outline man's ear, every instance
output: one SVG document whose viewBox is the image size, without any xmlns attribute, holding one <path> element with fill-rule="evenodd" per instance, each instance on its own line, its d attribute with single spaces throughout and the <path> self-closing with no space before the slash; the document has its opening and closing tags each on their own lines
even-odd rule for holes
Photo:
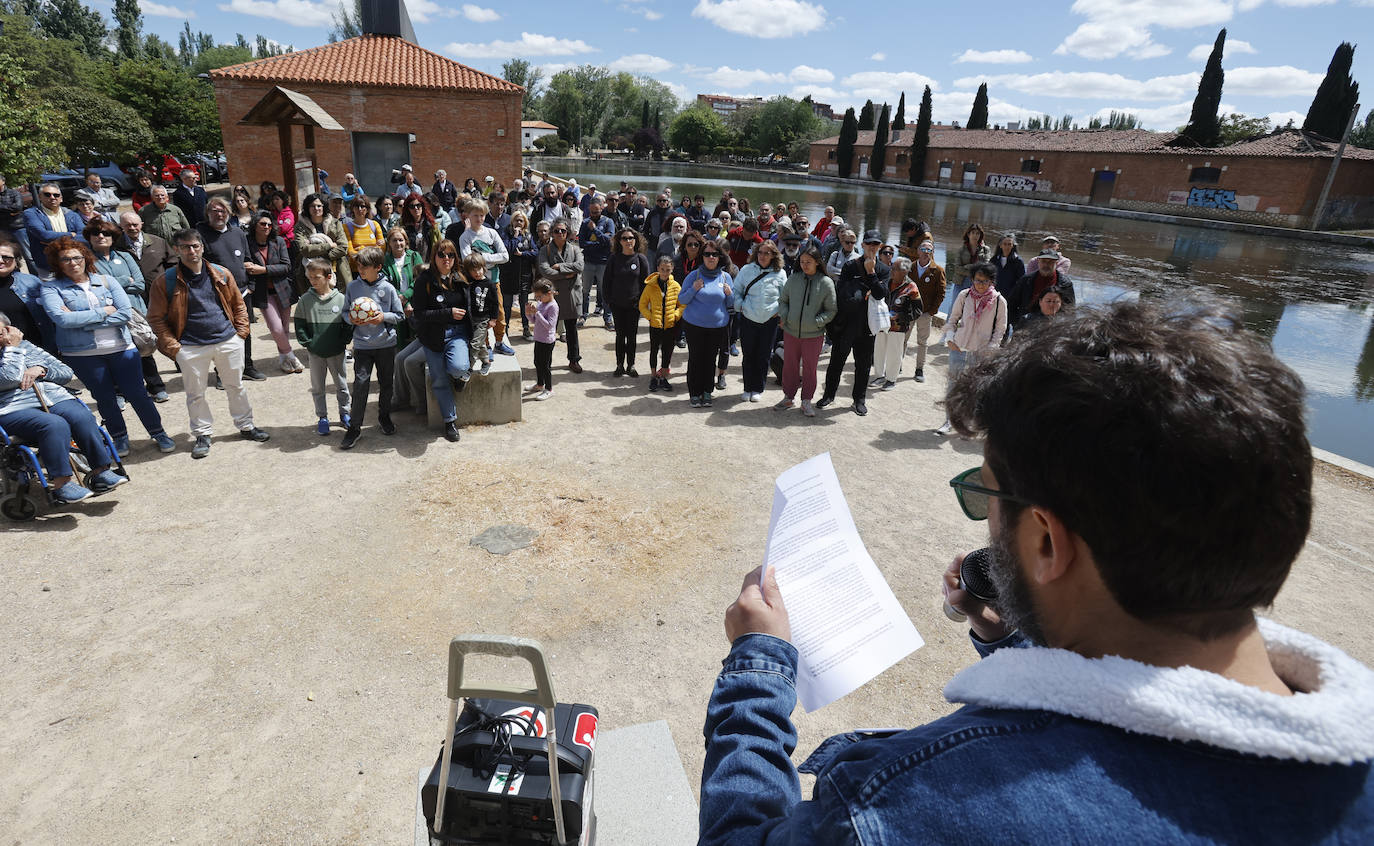
<svg viewBox="0 0 1374 846">
<path fill-rule="evenodd" d="M 1050 510 L 1032 506 L 1025 512 L 1018 531 L 1022 545 L 1023 557 L 1030 569 L 1028 576 L 1038 584 L 1044 585 L 1063 578 L 1069 571 L 1077 556 L 1077 536 Z"/>
</svg>

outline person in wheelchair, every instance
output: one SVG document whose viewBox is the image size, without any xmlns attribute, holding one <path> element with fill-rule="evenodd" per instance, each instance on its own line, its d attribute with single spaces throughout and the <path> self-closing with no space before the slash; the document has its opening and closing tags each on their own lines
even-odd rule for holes
<svg viewBox="0 0 1374 846">
<path fill-rule="evenodd" d="M 73 377 L 72 370 L 56 358 L 23 338 L 22 332 L 0 311 L 0 426 L 8 433 L 36 447 L 49 479 L 52 501 L 61 504 L 75 503 L 97 493 L 105 493 L 128 479 L 112 469 L 113 457 L 95 418 L 86 405 L 72 396 L 62 385 Z M 69 455 L 73 439 L 92 468 L 90 489 L 74 480 Z"/>
</svg>

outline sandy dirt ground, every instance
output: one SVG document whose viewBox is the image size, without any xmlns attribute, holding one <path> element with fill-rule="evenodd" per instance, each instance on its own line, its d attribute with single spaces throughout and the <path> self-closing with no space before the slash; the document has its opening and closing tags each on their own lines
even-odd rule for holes
<svg viewBox="0 0 1374 846">
<path fill-rule="evenodd" d="M 129 486 L 27 525 L 0 524 L 1 663 L 6 704 L 0 725 L 0 814 L 5 844 L 396 843 L 411 837 L 415 771 L 433 761 L 442 733 L 446 643 L 460 632 L 512 633 L 541 639 L 551 657 L 559 698 L 599 707 L 603 730 L 666 718 L 690 782 L 700 780 L 704 708 L 726 644 L 721 619 L 745 572 L 761 561 L 775 475 L 799 461 L 829 450 L 865 541 L 927 645 L 854 694 L 814 714 L 797 713 L 800 760 L 823 736 L 856 726 L 917 724 L 953 710 L 940 693 L 952 673 L 976 660 L 963 629 L 941 614 L 937 577 L 954 552 L 984 544 L 986 525 L 965 520 L 946 482 L 981 459 L 978 443 L 938 437 L 945 356 L 935 356 L 923 386 L 904 376 L 896 390 L 871 397 L 869 417 L 856 417 L 845 398 L 813 420 L 769 408 L 779 395 L 771 384 L 762 404 L 740 403 L 737 361 L 713 410 L 691 410 L 682 387 L 670 398 L 646 392 L 647 380 L 612 379 L 613 339 L 594 319 L 584 331 L 584 375 L 557 370 L 554 399 L 526 405 L 524 423 L 465 429 L 461 443 L 449 445 L 408 411 L 396 414 L 399 434 L 388 439 L 370 425 L 352 453 L 315 434 L 306 375 L 276 374 L 249 387 L 257 422 L 274 436 L 264 445 L 233 437 L 223 393 L 210 394 L 220 434 L 208 459 L 192 462 L 180 378 L 167 368 L 174 400 L 160 407 L 179 451 L 161 457 L 147 438 L 135 438 Z M 1316 482 L 1317 516 L 1309 544 L 1272 613 L 1371 662 L 1374 650 L 1374 487 L 1359 477 L 1323 468 Z M 542 533 L 532 547 L 499 557 L 468 545 L 471 537 L 498 523 L 526 523 Z M 258 351 L 272 349 L 262 323 L 257 323 Z M 530 345 L 516 343 L 527 369 Z"/>
</svg>

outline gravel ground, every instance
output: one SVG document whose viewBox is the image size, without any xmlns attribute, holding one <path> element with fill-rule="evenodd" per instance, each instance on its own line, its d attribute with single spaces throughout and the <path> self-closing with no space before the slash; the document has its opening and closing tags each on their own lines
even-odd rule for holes
<svg viewBox="0 0 1374 846">
<path fill-rule="evenodd" d="M 646 392 L 647 380 L 612 379 L 613 339 L 594 319 L 584 331 L 584 375 L 557 369 L 555 398 L 526 406 L 524 423 L 465 429 L 461 443 L 449 445 L 408 411 L 395 415 L 401 432 L 387 439 L 372 426 L 350 454 L 314 433 L 307 376 L 277 374 L 249 387 L 258 423 L 274 436 L 263 446 L 233 438 L 222 392 L 210 392 L 220 434 L 207 460 L 192 462 L 179 376 L 169 374 L 173 401 L 160 407 L 179 452 L 161 457 L 147 439 L 137 439 L 129 464 L 133 482 L 114 493 L 25 525 L 0 524 L 8 565 L 0 573 L 3 685 L 9 705 L 0 720 L 0 814 L 10 843 L 395 843 L 411 836 L 415 771 L 433 760 L 442 732 L 447 641 L 461 632 L 512 633 L 541 639 L 551 658 L 560 700 L 594 704 L 606 729 L 666 718 L 691 783 L 699 779 L 705 703 L 726 645 L 720 620 L 744 573 L 761 561 L 774 477 L 792 464 L 829 450 L 871 553 L 926 640 L 926 646 L 857 692 L 815 714 L 797 713 L 800 760 L 823 736 L 852 726 L 917 724 L 952 710 L 939 693 L 949 676 L 976 659 L 963 631 L 940 613 L 937 577 L 955 551 L 983 544 L 986 528 L 963 518 L 946 480 L 981 460 L 978 443 L 936 436 L 945 357 L 936 355 L 921 386 L 903 377 L 896 390 L 870 398 L 870 416 L 856 417 L 845 399 L 813 420 L 771 409 L 773 385 L 760 404 L 740 403 L 737 370 L 712 410 L 691 410 L 682 387 L 670 398 Z M 1272 613 L 1369 661 L 1374 658 L 1374 489 L 1360 477 L 1323 469 L 1316 482 L 1317 515 L 1309 544 Z M 497 523 L 522 523 L 540 530 L 534 546 L 498 557 L 469 545 L 470 538 Z M 272 349 L 261 322 L 257 350 Z M 530 346 L 516 343 L 528 374 Z"/>
</svg>

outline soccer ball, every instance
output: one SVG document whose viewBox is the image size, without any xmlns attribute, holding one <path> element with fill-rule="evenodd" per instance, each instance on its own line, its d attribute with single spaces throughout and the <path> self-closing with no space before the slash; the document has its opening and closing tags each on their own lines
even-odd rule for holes
<svg viewBox="0 0 1374 846">
<path fill-rule="evenodd" d="M 356 324 L 362 324 L 374 319 L 382 314 L 380 307 L 372 298 L 363 296 L 358 298 L 352 303 L 349 313 L 350 319 Z"/>
</svg>

